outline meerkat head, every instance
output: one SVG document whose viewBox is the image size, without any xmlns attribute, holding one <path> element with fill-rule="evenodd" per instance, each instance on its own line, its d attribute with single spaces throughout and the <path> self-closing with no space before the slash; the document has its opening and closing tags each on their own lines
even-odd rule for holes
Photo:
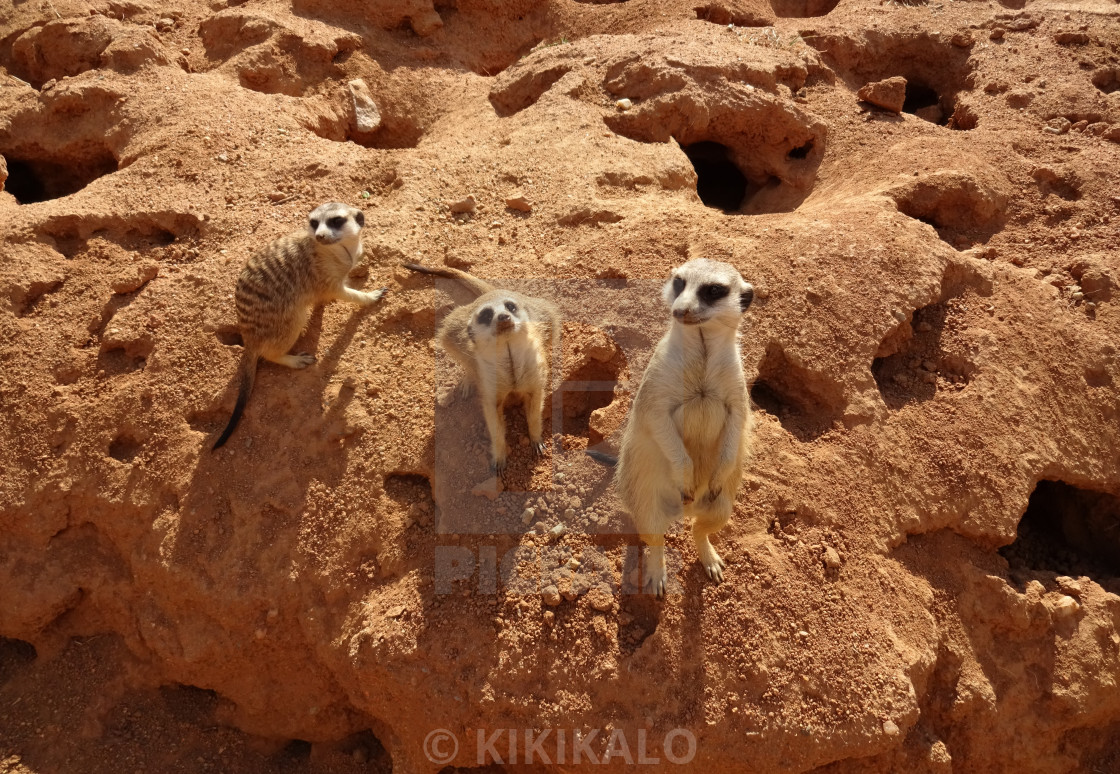
<svg viewBox="0 0 1120 774">
<path fill-rule="evenodd" d="M 330 202 L 321 205 L 310 213 L 308 223 L 309 230 L 318 245 L 325 246 L 338 245 L 344 247 L 353 262 L 362 254 L 362 247 L 360 233 L 364 225 L 364 213 L 360 210 L 342 203 Z"/>
<path fill-rule="evenodd" d="M 670 306 L 674 322 L 686 325 L 701 325 L 713 321 L 736 328 L 742 315 L 752 302 L 754 293 L 752 285 L 746 282 L 735 268 L 729 264 L 706 259 L 693 259 L 674 270 L 663 290 L 664 301 Z"/>
<path fill-rule="evenodd" d="M 502 338 L 522 331 L 528 318 L 526 311 L 516 298 L 499 295 L 476 307 L 468 327 L 468 335 L 472 340 L 480 343 L 488 341 L 496 342 Z"/>
</svg>

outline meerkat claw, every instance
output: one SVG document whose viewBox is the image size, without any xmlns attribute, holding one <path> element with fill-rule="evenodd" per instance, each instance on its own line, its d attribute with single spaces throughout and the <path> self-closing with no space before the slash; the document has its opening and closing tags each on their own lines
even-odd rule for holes
<svg viewBox="0 0 1120 774">
<path fill-rule="evenodd" d="M 531 446 L 533 451 L 535 455 L 540 456 L 544 454 L 545 448 L 545 444 L 541 441 L 537 441 L 535 442 L 531 442 Z"/>
</svg>

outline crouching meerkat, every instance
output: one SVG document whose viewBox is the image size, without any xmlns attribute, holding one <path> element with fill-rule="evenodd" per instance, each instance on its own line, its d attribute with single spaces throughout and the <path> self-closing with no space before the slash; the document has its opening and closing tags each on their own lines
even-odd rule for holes
<svg viewBox="0 0 1120 774">
<path fill-rule="evenodd" d="M 709 577 L 721 582 L 725 564 L 708 539 L 728 522 L 742 475 L 751 427 L 748 393 L 739 348 L 739 322 L 753 299 L 753 288 L 731 264 L 696 258 L 674 270 L 662 293 L 673 314 L 668 331 L 657 344 L 630 410 L 617 459 L 592 451 L 591 455 L 604 463 L 617 465 L 614 480 L 617 493 L 648 548 L 644 579 L 658 597 L 664 596 L 667 580 L 663 537 L 671 523 L 682 516 L 691 518 L 694 544 Z"/>
<path fill-rule="evenodd" d="M 461 390 L 465 396 L 473 385 L 477 387 L 491 444 L 491 470 L 500 476 L 507 467 L 508 454 L 503 406 L 508 396 L 522 396 L 532 449 L 538 454 L 543 453 L 542 419 L 545 393 L 550 387 L 550 359 L 560 334 L 561 320 L 558 307 L 550 301 L 496 288 L 476 277 L 451 267 L 434 268 L 406 262 L 405 267 L 413 271 L 455 279 L 477 296 L 471 304 L 454 308 L 442 322 L 437 334 L 439 343 L 467 374 Z"/>
<path fill-rule="evenodd" d="M 324 203 L 311 212 L 305 228 L 275 240 L 252 255 L 241 272 L 236 285 L 235 299 L 243 345 L 238 396 L 229 423 L 212 448 L 216 450 L 226 443 L 238 424 L 253 388 L 258 362 L 261 358 L 295 369 L 302 369 L 315 362 L 315 357 L 307 353 L 289 354 L 291 348 L 302 333 L 315 305 L 333 300 L 343 300 L 365 306 L 377 302 L 386 291 L 361 292 L 347 286 L 345 280 L 364 252 L 360 234 L 364 224 L 364 214 L 359 209 L 340 203 Z"/>
</svg>

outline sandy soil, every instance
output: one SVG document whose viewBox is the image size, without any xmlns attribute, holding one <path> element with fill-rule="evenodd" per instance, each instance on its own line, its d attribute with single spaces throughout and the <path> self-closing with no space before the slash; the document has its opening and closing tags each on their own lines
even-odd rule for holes
<svg viewBox="0 0 1120 774">
<path fill-rule="evenodd" d="M 0 14 L 0 772 L 421 772 L 486 765 L 557 771 L 640 764 L 639 737 L 667 769 L 761 772 L 1112 772 L 1120 767 L 1120 5 L 1110 0 L 970 2 L 444 0 L 191 2 L 20 0 Z M 729 568 L 722 585 L 707 580 L 683 528 L 669 536 L 673 590 L 662 603 L 636 592 L 637 540 L 589 446 L 613 450 L 634 389 L 667 320 L 658 293 L 672 266 L 699 255 L 733 262 L 758 291 L 743 324 L 742 352 L 755 406 L 754 448 L 732 522 L 716 539 Z M 520 409 L 508 408 L 513 459 L 501 493 L 489 478 L 485 428 L 474 400 L 457 395 L 460 373 L 432 343 L 436 322 L 462 295 L 399 268 L 404 260 L 444 263 L 557 302 L 566 314 L 546 416 L 549 451 L 532 458 Z M 264 364 L 243 422 L 225 449 L 209 452 L 233 405 L 240 343 L 231 293 L 246 256 L 333 199 L 365 209 L 365 258 L 350 282 L 389 293 L 370 310 L 334 304 L 315 314 L 297 349 L 316 353 L 318 365 L 299 373 Z M 548 731 L 547 756 L 527 767 L 527 734 Z M 573 763 L 575 733 L 596 734 Z"/>
</svg>

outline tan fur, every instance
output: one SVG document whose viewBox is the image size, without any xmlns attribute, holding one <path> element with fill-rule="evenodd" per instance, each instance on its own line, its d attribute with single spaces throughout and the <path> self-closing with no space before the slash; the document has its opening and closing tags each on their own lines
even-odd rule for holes
<svg viewBox="0 0 1120 774">
<path fill-rule="evenodd" d="M 615 478 L 616 489 L 648 549 L 644 583 L 663 596 L 667 582 L 664 552 L 664 531 L 679 517 L 691 518 L 694 545 L 709 576 L 719 582 L 725 565 L 708 539 L 729 521 L 749 444 L 751 425 L 748 394 L 738 346 L 738 323 L 754 292 L 731 265 L 697 258 L 676 269 L 664 293 L 675 314 L 669 330 L 657 345 L 635 397 L 623 435 Z M 696 290 L 712 284 L 729 287 L 727 296 L 712 304 L 703 303 Z M 680 294 L 674 293 L 674 281 L 685 280 Z"/>
<path fill-rule="evenodd" d="M 358 209 L 337 203 L 320 205 L 308 216 L 308 227 L 275 240 L 252 255 L 241 272 L 236 285 L 235 300 L 244 347 L 240 367 L 241 379 L 237 404 L 229 424 L 213 448 L 223 445 L 236 426 L 253 386 L 258 360 L 262 358 L 291 368 L 302 369 L 315 362 L 315 357 L 306 353 L 292 355 L 289 351 L 302 333 L 315 306 L 335 299 L 363 305 L 373 304 L 383 296 L 384 289 L 363 293 L 346 286 L 345 280 L 363 253 L 360 234 L 364 218 Z M 334 217 L 346 220 L 340 229 L 332 229 L 328 225 Z"/>
<path fill-rule="evenodd" d="M 445 317 L 437 333 L 439 343 L 463 368 L 468 378 L 463 383 L 463 394 L 469 393 L 471 385 L 477 386 L 491 443 L 491 468 L 500 475 L 507 463 L 508 453 L 503 406 L 509 395 L 520 395 L 523 400 L 530 440 L 536 453 L 543 453 L 543 415 L 544 397 L 550 386 L 550 360 L 560 334 L 560 314 L 558 308 L 549 301 L 506 290 L 499 290 L 465 272 L 448 267 L 431 268 L 415 264 L 404 264 L 410 270 L 456 279 L 479 296 L 470 304 L 455 308 Z M 498 316 L 504 313 L 510 317 L 510 330 L 498 331 Z M 487 308 L 494 313 L 493 322 L 480 322 L 480 316 Z M 511 302 L 517 311 L 507 309 Z"/>
</svg>

